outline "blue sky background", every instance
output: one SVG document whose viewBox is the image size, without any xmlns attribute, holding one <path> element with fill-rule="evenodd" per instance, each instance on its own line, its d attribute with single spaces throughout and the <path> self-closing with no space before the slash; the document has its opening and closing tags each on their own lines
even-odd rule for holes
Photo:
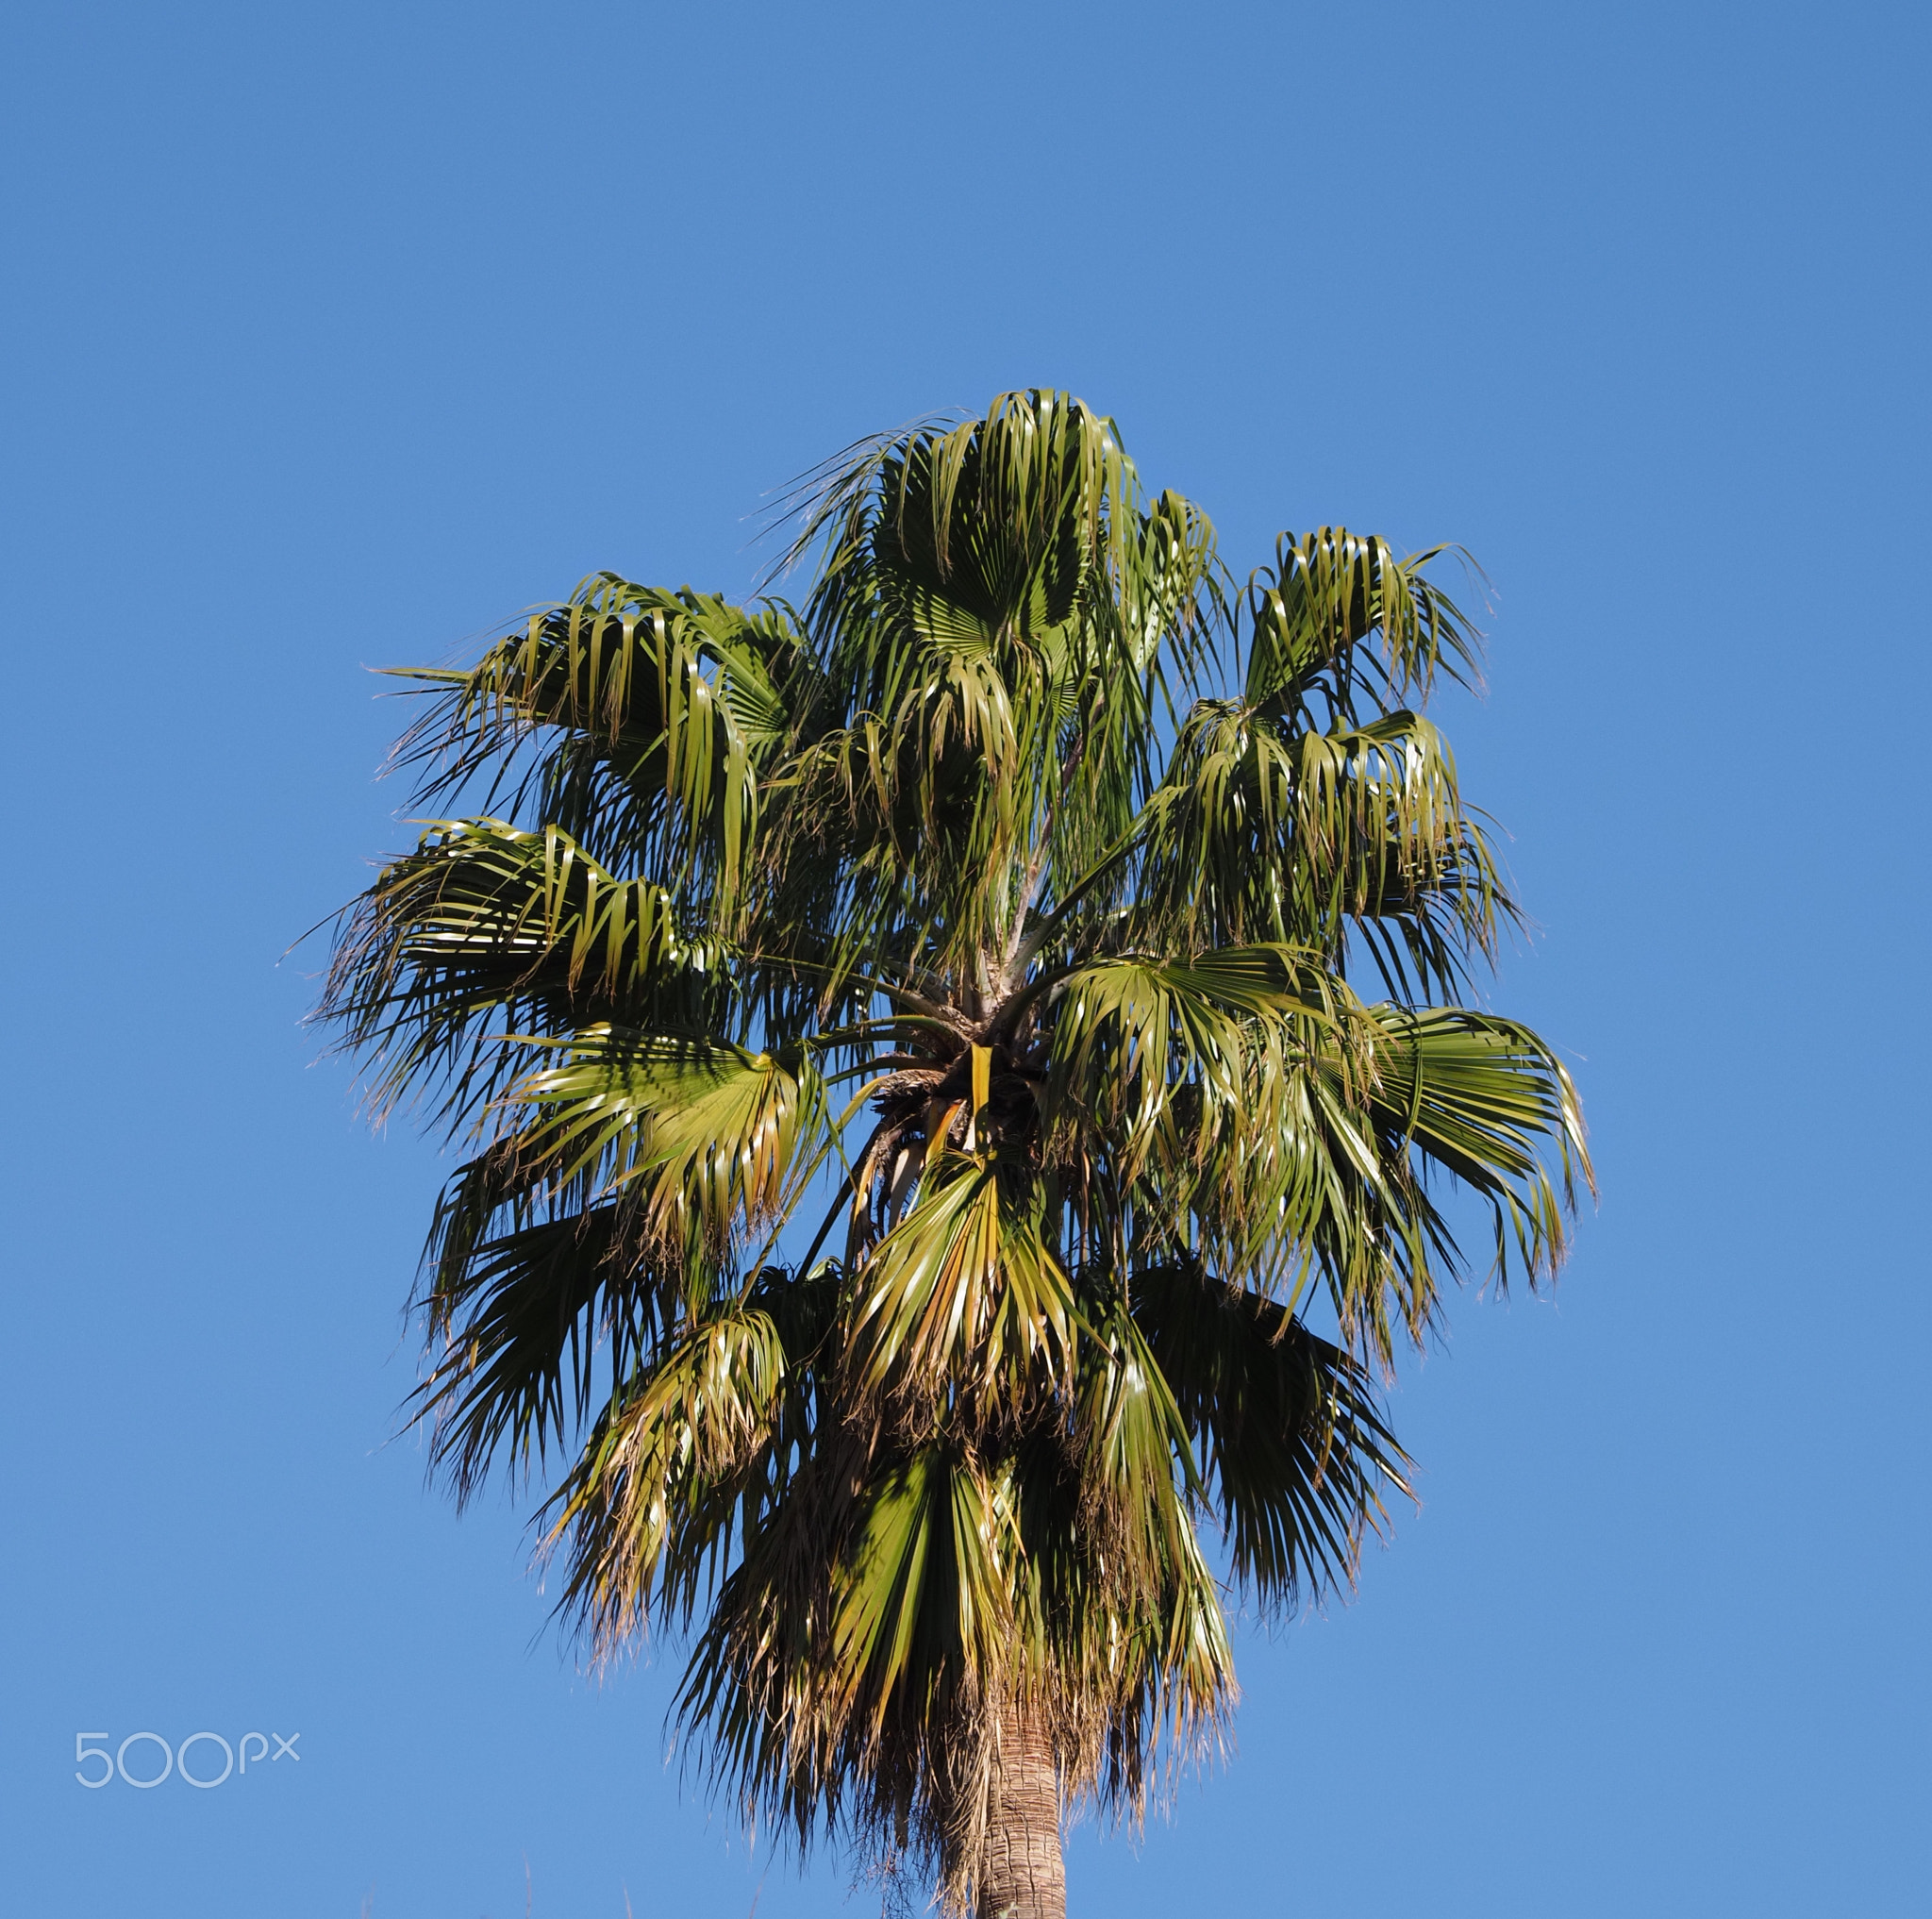
<svg viewBox="0 0 1932 1919">
<path fill-rule="evenodd" d="M 1381 1915 L 1897 1914 L 1926 1910 L 1926 850 L 1928 13 L 1900 7 L 288 5 L 23 5 L 0 24 L 4 217 L 3 776 L 15 865 L 3 939 L 7 1572 L 0 1583 L 0 1881 L 8 1909 L 76 1919 L 572 1919 L 860 1913 L 838 1861 L 772 1864 L 664 1764 L 665 1664 L 592 1685 L 547 1630 L 519 1512 L 491 1502 L 458 1523 L 390 1422 L 415 1372 L 399 1317 L 441 1162 L 403 1127 L 375 1140 L 299 1021 L 313 984 L 281 951 L 409 837 L 372 773 L 397 721 L 361 668 L 431 659 L 596 567 L 742 592 L 763 496 L 858 434 L 1023 384 L 1066 385 L 1117 416 L 1146 477 L 1203 501 L 1239 568 L 1316 522 L 1469 544 L 1495 582 L 1491 697 L 1440 708 L 1543 930 L 1495 993 L 1574 1055 L 1606 1191 L 1554 1303 L 1461 1301 L 1446 1348 L 1407 1371 L 1392 1403 L 1424 1496 L 1346 1607 L 1241 1644 L 1240 1754 L 1135 1845 L 1083 1831 L 1070 1851 L 1075 1911 Z M 75 1731 L 299 1730 L 301 1755 L 206 1792 L 75 1784 Z"/>
</svg>

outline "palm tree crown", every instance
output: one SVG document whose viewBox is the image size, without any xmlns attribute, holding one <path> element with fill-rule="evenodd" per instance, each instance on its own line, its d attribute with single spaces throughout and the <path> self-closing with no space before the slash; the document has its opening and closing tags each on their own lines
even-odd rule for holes
<svg viewBox="0 0 1932 1919">
<path fill-rule="evenodd" d="M 1235 1694 L 1224 1606 L 1231 1589 L 1267 1613 L 1347 1578 L 1405 1464 L 1374 1391 L 1402 1344 L 1424 1337 L 1463 1260 L 1442 1196 L 1458 1186 L 1488 1212 L 1497 1277 L 1552 1275 L 1585 1155 L 1576 1098 L 1554 1053 L 1522 1025 L 1456 1004 L 1515 909 L 1441 734 L 1420 711 L 1438 676 L 1469 676 L 1475 636 L 1416 558 L 1336 527 L 1279 540 L 1274 562 L 1236 589 L 1194 505 L 1143 492 L 1111 423 L 1063 393 L 1033 392 L 861 445 L 812 478 L 791 558 L 815 568 L 802 609 L 596 576 L 461 670 L 412 672 L 429 704 L 400 749 L 437 819 L 342 916 L 323 1010 L 370 1061 L 377 1104 L 421 1095 L 474 1147 L 436 1208 L 420 1298 L 432 1357 L 416 1406 L 459 1497 L 496 1469 L 542 1477 L 567 1610 L 602 1654 L 658 1624 L 691 1644 L 677 1710 L 748 1810 L 933 1868 L 954 1908 L 1052 1910 L 1061 1808 L 1088 1798 L 1137 1814 L 1161 1762 L 1211 1743 Z"/>
</svg>

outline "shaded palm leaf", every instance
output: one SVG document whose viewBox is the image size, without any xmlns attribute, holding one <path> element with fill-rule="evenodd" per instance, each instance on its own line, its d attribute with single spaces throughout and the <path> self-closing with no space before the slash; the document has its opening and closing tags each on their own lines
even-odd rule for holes
<svg viewBox="0 0 1932 1919">
<path fill-rule="evenodd" d="M 1354 1579 L 1362 1538 L 1383 1523 L 1382 1483 L 1407 1491 L 1407 1460 L 1380 1417 L 1367 1377 L 1347 1352 L 1319 1338 L 1274 1301 L 1214 1282 L 1193 1264 L 1179 1262 L 1143 1270 L 1134 1280 L 1134 1316 L 1173 1397 L 1190 1449 L 1197 1449 L 1205 1493 L 1222 1522 L 1235 1576 L 1265 1607 L 1277 1608 Z"/>
</svg>

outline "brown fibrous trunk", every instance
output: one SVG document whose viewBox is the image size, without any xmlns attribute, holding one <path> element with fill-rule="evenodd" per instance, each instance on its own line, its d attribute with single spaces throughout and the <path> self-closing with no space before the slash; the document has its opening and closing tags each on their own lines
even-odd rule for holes
<svg viewBox="0 0 1932 1919">
<path fill-rule="evenodd" d="M 976 1919 L 1064 1919 L 1066 1910 L 1058 1775 L 1051 1733 L 1040 1717 L 1011 1707 L 1001 1715 L 999 1745 L 992 1766 L 984 1852 L 977 1884 Z"/>
</svg>

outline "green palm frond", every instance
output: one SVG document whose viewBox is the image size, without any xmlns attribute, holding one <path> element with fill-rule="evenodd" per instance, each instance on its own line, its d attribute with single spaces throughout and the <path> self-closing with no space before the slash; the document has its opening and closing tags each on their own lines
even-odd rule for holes
<svg viewBox="0 0 1932 1919">
<path fill-rule="evenodd" d="M 1494 1226 L 1493 1277 L 1506 1281 L 1513 1270 L 1531 1282 L 1555 1276 L 1567 1249 L 1566 1217 L 1573 1211 L 1579 1179 L 1594 1193 L 1579 1102 L 1567 1071 L 1546 1044 L 1521 1024 L 1459 1009 L 1381 1007 L 1372 1013 L 1382 1035 L 1376 1048 L 1374 1115 L 1391 1150 L 1398 1139 L 1425 1165 L 1446 1174 L 1489 1203 Z"/>
<path fill-rule="evenodd" d="M 477 1239 L 435 1263 L 419 1304 L 432 1338 L 432 1361 L 414 1400 L 433 1425 L 433 1462 L 448 1476 L 460 1502 L 469 1500 L 498 1462 L 524 1478 L 576 1436 L 640 1357 L 654 1348 L 676 1306 L 678 1274 L 627 1254 L 615 1206 L 608 1204 Z"/>
<path fill-rule="evenodd" d="M 1138 1648 L 1142 1669 L 1132 1677 L 1135 1687 L 1168 1691 L 1181 1736 L 1196 1723 L 1215 1723 L 1233 1694 L 1233 1662 L 1218 1595 L 1196 1536 L 1191 1508 L 1199 1491 L 1189 1430 L 1171 1381 L 1137 1320 L 1123 1305 L 1104 1323 L 1096 1358 L 1084 1381 L 1077 1425 L 1082 1443 L 1081 1477 L 1085 1509 L 1120 1624 L 1107 1634 L 1117 1665 L 1123 1640 Z"/>
<path fill-rule="evenodd" d="M 904 926 L 950 969 L 1010 950 L 1042 884 L 1082 870 L 1126 827 L 1152 783 L 1153 720 L 1170 673 L 1188 685 L 1200 668 L 1220 583 L 1211 526 L 1193 506 L 1172 493 L 1147 505 L 1113 426 L 1063 394 L 1006 394 L 984 419 L 869 445 L 824 483 L 794 551 L 824 553 L 807 620 L 824 644 L 826 676 L 844 712 L 791 776 L 800 798 L 780 845 L 834 848 L 862 869 L 858 928 L 874 938 Z"/>
<path fill-rule="evenodd" d="M 1221 1520 L 1235 1577 L 1268 1609 L 1353 1582 L 1362 1539 L 1384 1523 L 1383 1484 L 1406 1492 L 1408 1461 L 1381 1418 L 1368 1376 L 1344 1350 L 1320 1338 L 1273 1300 L 1215 1282 L 1190 1261 L 1142 1270 L 1134 1280 L 1134 1317 L 1170 1390 L 1189 1449 L 1197 1453 L 1206 1497 Z"/>
<path fill-rule="evenodd" d="M 868 1739 L 878 1740 L 902 1699 L 930 1697 L 951 1677 L 956 1685 L 968 1669 L 988 1676 L 1005 1664 L 1010 1654 L 1010 1547 L 1002 1533 L 993 1490 L 969 1459 L 927 1446 L 883 1475 L 866 1501 L 851 1554 L 835 1580 L 829 1656 L 819 1682 L 833 1687 Z"/>
<path fill-rule="evenodd" d="M 1470 957 L 1492 958 L 1500 929 L 1519 918 L 1480 818 L 1464 807 L 1452 756 L 1440 731 L 1424 716 L 1399 709 L 1359 725 L 1337 717 L 1325 728 L 1302 728 L 1250 703 L 1203 700 L 1187 717 L 1162 786 L 1144 815 L 1132 937 L 1198 945 L 1273 942 L 1315 945 L 1337 970 L 1346 970 L 1351 934 L 1364 940 L 1389 986 L 1402 993 L 1454 992 L 1463 984 Z"/>
<path fill-rule="evenodd" d="M 782 1338 L 773 1315 L 755 1306 L 742 1306 L 696 1316 L 624 1382 L 593 1427 L 578 1460 L 553 1498 L 547 1548 L 567 1547 L 570 1560 L 562 1604 L 586 1623 L 598 1644 L 615 1647 L 639 1629 L 662 1588 L 670 1604 L 689 1610 L 705 1570 L 727 1550 L 747 1468 L 772 1444 L 790 1368 Z"/>
<path fill-rule="evenodd" d="M 808 1057 L 753 1052 L 725 1043 L 638 1033 L 600 1024 L 559 1043 L 558 1062 L 529 1073 L 508 1091 L 504 1105 L 529 1116 L 503 1143 L 521 1168 L 553 1193 L 621 1196 L 650 1240 L 723 1260 L 732 1246 L 779 1216 L 823 1159 L 828 1123 L 822 1082 Z"/>
<path fill-rule="evenodd" d="M 523 632 L 498 642 L 473 669 L 398 669 L 432 698 L 429 709 L 398 747 L 397 763 L 419 770 L 418 802 L 429 803 L 481 787 L 486 809 L 501 803 L 513 814 L 531 807 L 614 866 L 633 862 L 673 885 L 697 878 L 730 901 L 756 821 L 759 768 L 806 716 L 815 693 L 810 658 L 786 609 L 775 605 L 749 611 L 686 588 L 673 593 L 602 573 L 584 581 L 567 603 L 530 617 Z"/>
<path fill-rule="evenodd" d="M 941 1396 L 964 1378 L 982 1383 L 992 1393 L 1016 1397 L 1038 1371 L 1052 1378 L 1067 1370 L 1074 1344 L 1075 1306 L 1069 1279 L 1041 1240 L 1037 1194 L 993 1156 L 941 1154 L 926 1163 L 921 1196 L 863 1267 L 851 1337 L 858 1376 L 873 1392 L 891 1386 L 926 1397 Z"/>
<path fill-rule="evenodd" d="M 1386 710 L 1413 692 L 1426 698 L 1440 671 L 1470 684 L 1479 681 L 1480 641 L 1454 601 L 1425 577 L 1424 569 L 1447 549 L 1438 547 L 1400 559 L 1381 538 L 1327 526 L 1302 537 L 1280 535 L 1274 567 L 1258 569 L 1250 580 L 1245 601 L 1249 636 L 1246 703 L 1274 712 L 1307 711 L 1312 702 L 1343 720 Z"/>
<path fill-rule="evenodd" d="M 1130 1172 L 1142 1166 L 1156 1136 L 1186 1127 L 1195 1152 L 1204 1153 L 1225 1121 L 1265 1137 L 1278 1129 L 1284 1068 L 1291 1057 L 1307 1052 L 1318 1032 L 1337 1032 L 1354 1009 L 1353 999 L 1307 953 L 1292 947 L 1257 944 L 1198 953 L 1185 962 L 1126 958 L 1093 961 L 1057 982 L 1047 1110 L 1105 1137 Z M 1184 1089 L 1193 1095 L 1182 1120 L 1175 1096 Z"/>
<path fill-rule="evenodd" d="M 1198 506 L 1144 487 L 1113 423 L 1069 394 L 1032 390 L 861 442 L 801 483 L 787 565 L 809 569 L 800 609 L 594 576 L 460 667 L 407 672 L 425 710 L 397 751 L 432 819 L 341 918 L 322 1012 L 364 1061 L 377 1110 L 424 1096 L 467 1154 L 436 1206 L 418 1299 L 429 1362 L 410 1410 L 432 1423 L 434 1462 L 464 1498 L 497 1470 L 544 1484 L 544 1548 L 563 1569 L 562 1611 L 605 1658 L 655 1626 L 690 1644 L 676 1712 L 747 1814 L 932 1866 L 948 1907 L 970 1911 L 988 1865 L 995 1778 L 1028 1753 L 1060 1795 L 1136 1817 L 1173 1762 L 1215 1749 L 1237 1696 L 1227 1605 L 1238 1596 L 1273 1614 L 1347 1585 L 1408 1471 L 1375 1389 L 1470 1270 L 1540 1286 L 1557 1271 L 1590 1166 L 1575 1091 L 1552 1048 L 1518 1023 L 1458 1004 L 1520 912 L 1427 701 L 1442 681 L 1475 682 L 1478 636 L 1418 556 L 1338 526 L 1279 539 L 1273 562 L 1236 590 Z"/>
<path fill-rule="evenodd" d="M 443 1091 L 446 1112 L 460 1122 L 499 1093 L 525 1062 L 512 1035 L 602 1019 L 704 1032 L 729 1016 L 733 978 L 726 943 L 691 924 L 675 894 L 654 878 L 618 879 L 557 826 L 528 833 L 494 818 L 430 822 L 414 855 L 393 862 L 344 921 L 324 1002 L 327 1014 L 341 1020 L 373 1063 L 372 1102 L 380 1110 L 428 1086 Z"/>
</svg>

